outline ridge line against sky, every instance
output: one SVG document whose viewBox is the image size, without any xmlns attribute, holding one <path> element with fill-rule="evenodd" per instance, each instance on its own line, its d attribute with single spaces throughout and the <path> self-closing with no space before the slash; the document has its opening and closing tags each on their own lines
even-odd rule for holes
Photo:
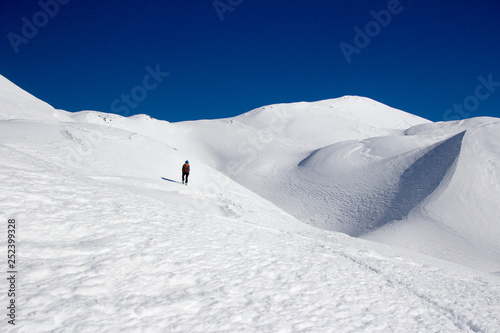
<svg viewBox="0 0 500 333">
<path fill-rule="evenodd" d="M 458 119 L 480 116 L 500 116 L 500 26 L 498 22 L 500 2 L 482 1 L 379 0 L 368 2 L 358 0 L 333 2 L 324 0 L 307 3 L 302 1 L 272 2 L 261 0 L 144 1 L 140 3 L 128 0 L 119 3 L 70 0 L 21 1 L 0 3 L 0 73 L 25 90 L 55 107 L 69 111 L 92 110 L 128 115 L 144 113 L 158 119 L 170 121 L 223 118 L 235 116 L 264 105 L 305 101 L 315 101 L 353 95 L 368 97 L 390 106 L 434 121 Z"/>
</svg>

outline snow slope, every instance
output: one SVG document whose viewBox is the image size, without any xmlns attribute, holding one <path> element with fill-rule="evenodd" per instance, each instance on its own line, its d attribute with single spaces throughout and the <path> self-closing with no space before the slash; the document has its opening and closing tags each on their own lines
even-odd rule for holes
<svg viewBox="0 0 500 333">
<path fill-rule="evenodd" d="M 392 165 L 394 172 L 402 172 L 403 185 L 411 186 L 422 170 L 404 174 L 406 164 L 425 166 L 433 151 L 445 150 L 449 156 L 441 167 L 444 175 L 460 173 L 460 162 L 467 137 L 460 134 L 468 125 L 464 123 L 453 125 L 454 137 L 448 129 L 416 119 L 420 125 L 405 132 L 403 123 L 383 130 L 390 135 L 403 138 L 393 147 L 394 137 L 333 142 L 323 148 L 323 142 L 310 143 L 282 127 L 269 132 L 233 119 L 172 124 L 143 116 L 126 118 L 94 112 L 71 114 L 51 109 L 33 99 L 33 112 L 26 116 L 24 100 L 16 102 L 20 95 L 2 94 L 6 106 L 0 109 L 7 116 L 0 119 L 0 208 L 1 220 L 15 218 L 17 222 L 18 293 L 16 299 L 18 306 L 16 326 L 9 325 L 5 317 L 0 324 L 3 332 L 201 332 L 242 331 L 269 332 L 316 331 L 495 332 L 499 328 L 500 280 L 496 276 L 402 249 L 348 236 L 342 233 L 311 227 L 227 176 L 249 181 L 253 178 L 255 187 L 268 182 L 267 193 L 273 195 L 271 181 L 288 177 L 291 181 L 321 172 L 328 174 L 321 164 L 334 164 L 333 154 L 344 154 L 354 167 L 377 163 Z M 495 172 L 496 141 L 487 140 L 496 131 L 493 123 L 472 135 L 482 146 L 471 146 L 470 154 L 483 153 L 492 163 L 483 173 Z M 193 168 L 189 187 L 176 183 L 182 163 L 188 157 Z M 365 146 L 365 155 L 345 153 L 356 142 Z M 374 177 L 373 186 L 382 186 L 386 178 L 396 178 L 388 170 L 386 175 Z M 448 204 L 447 190 L 453 191 L 453 176 L 439 198 Z M 295 182 L 296 190 L 310 203 L 307 190 Z M 0 91 L 16 91 L 10 82 L 3 80 Z M 287 190 L 292 183 L 281 185 L 285 198 L 294 198 Z M 428 205 L 424 211 L 437 214 L 440 208 Z M 7 292 L 1 292 L 0 304 L 8 304 Z M 7 249 L 6 237 L 1 237 L 0 248 Z M 232 149 L 235 156 L 226 155 L 222 148 Z M 6 279 L 1 278 L 0 288 L 7 289 Z M 438 140 L 435 136 L 438 130 L 444 132 Z M 387 223 L 371 232 L 389 227 Z M 400 200 L 401 208 L 408 201 Z M 1 262 L 5 272 L 5 258 Z"/>
<path fill-rule="evenodd" d="M 64 111 L 56 110 L 48 104 L 38 99 L 12 83 L 2 75 L 0 75 L 0 120 L 16 120 L 20 119 L 24 120 L 47 121 L 59 121 L 57 120 L 69 121 Z"/>
</svg>

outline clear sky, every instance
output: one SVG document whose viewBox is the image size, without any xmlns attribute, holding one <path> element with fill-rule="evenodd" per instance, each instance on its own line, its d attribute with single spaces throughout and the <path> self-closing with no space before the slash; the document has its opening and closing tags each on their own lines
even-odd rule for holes
<svg viewBox="0 0 500 333">
<path fill-rule="evenodd" d="M 435 121 L 486 115 L 500 117 L 500 2 L 496 0 L 400 0 L 367 1 L 355 0 L 274 1 L 266 0 L 176 0 L 113 1 L 73 0 L 4 1 L 0 1 L 0 73 L 24 89 L 55 107 L 70 111 L 95 110 L 126 115 L 145 113 L 159 119 L 174 121 L 220 118 L 234 116 L 268 104 L 319 100 L 351 95 L 364 96 Z"/>
</svg>

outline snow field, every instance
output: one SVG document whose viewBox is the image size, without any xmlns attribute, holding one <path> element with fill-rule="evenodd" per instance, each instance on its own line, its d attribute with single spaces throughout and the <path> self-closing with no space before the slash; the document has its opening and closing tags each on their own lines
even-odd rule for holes
<svg viewBox="0 0 500 333">
<path fill-rule="evenodd" d="M 496 315 L 500 298 L 500 284 L 498 279 L 456 267 L 441 267 L 415 255 L 403 258 L 395 250 L 337 234 L 300 226 L 289 215 L 257 208 L 265 203 L 243 204 L 230 219 L 215 208 L 230 204 L 201 189 L 188 187 L 158 179 L 139 182 L 133 177 L 90 177 L 43 161 L 44 152 L 32 150 L 30 154 L 3 144 L 1 154 L 10 158 L 1 162 L 2 182 L 11 195 L 2 196 L 2 205 L 18 219 L 20 243 L 20 308 L 17 332 L 115 331 L 119 330 L 153 332 L 280 331 L 334 330 L 339 332 L 378 331 L 493 331 L 499 324 Z M 247 194 L 236 185 L 227 185 L 226 191 L 236 207 Z M 195 197 L 205 197 L 209 205 L 188 208 Z M 290 221 L 289 230 L 277 228 L 271 221 L 281 219 Z M 163 199 L 162 192 L 180 197 L 175 205 Z M 95 168 L 95 173 L 103 173 L 103 169 Z"/>
<path fill-rule="evenodd" d="M 498 122 L 494 119 L 476 119 L 460 122 L 433 124 L 366 99 L 348 97 L 338 100 L 267 107 L 231 119 L 170 124 L 141 116 L 126 118 L 91 112 L 71 114 L 51 108 L 4 81 L 0 100 L 8 107 L 1 109 L 0 132 L 0 219 L 16 218 L 18 230 L 18 307 L 16 327 L 0 322 L 1 331 L 15 332 L 304 332 L 311 331 L 360 332 L 496 332 L 500 326 L 500 281 L 497 276 L 469 268 L 477 266 L 490 273 L 498 272 L 496 192 L 498 188 Z M 447 259 L 440 259 L 327 230 L 334 224 L 347 230 L 362 226 L 366 237 Z M 374 216 L 382 217 L 401 212 L 410 201 L 414 206 L 402 221 L 389 221 L 373 230 Z M 189 187 L 164 179 L 179 180 L 181 164 L 188 158 L 192 164 Z M 343 132 L 327 132 L 334 122 L 331 112 L 340 113 Z M 7 294 L 0 291 L 0 304 L 7 304 Z M 6 249 L 6 237 L 0 237 L 0 248 Z M 302 115 L 310 109 L 316 117 Z M 281 108 L 278 115 L 266 111 Z M 411 202 L 424 192 L 425 198 Z M 468 267 L 449 262 L 467 263 Z M 304 222 L 324 228 L 314 228 Z"/>
</svg>

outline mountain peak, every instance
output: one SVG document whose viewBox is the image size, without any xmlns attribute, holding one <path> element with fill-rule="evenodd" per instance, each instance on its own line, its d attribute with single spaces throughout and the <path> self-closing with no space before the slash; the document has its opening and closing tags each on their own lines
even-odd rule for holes
<svg viewBox="0 0 500 333">
<path fill-rule="evenodd" d="M 37 98 L 24 90 L 0 74 L 0 120 L 26 120 L 49 121 L 69 121 L 70 119 L 62 112 L 55 109 L 47 103 Z"/>
<path fill-rule="evenodd" d="M 278 135 L 323 146 L 350 139 L 359 139 L 365 137 L 394 134 L 420 124 L 431 123 L 428 120 L 388 106 L 369 98 L 357 96 L 342 96 L 344 97 L 313 102 L 302 102 L 286 104 L 277 104 L 265 106 L 230 119 L 261 130 L 270 129 Z"/>
</svg>

